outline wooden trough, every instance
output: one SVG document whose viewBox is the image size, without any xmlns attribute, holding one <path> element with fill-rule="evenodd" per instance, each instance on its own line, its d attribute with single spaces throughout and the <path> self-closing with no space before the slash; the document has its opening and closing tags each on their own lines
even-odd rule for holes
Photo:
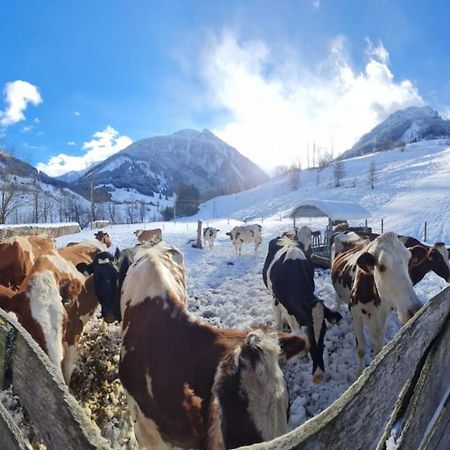
<svg viewBox="0 0 450 450">
<path fill-rule="evenodd" d="M 320 449 L 327 450 L 348 448 L 370 450 L 384 450 L 393 428 L 401 420 L 399 449 L 444 450 L 449 448 L 450 414 L 449 400 L 450 346 L 450 286 L 430 300 L 378 355 L 372 363 L 346 392 L 323 412 L 289 433 L 272 441 L 241 448 L 256 450 Z M 106 440 L 101 437 L 98 428 L 86 416 L 80 406 L 70 393 L 60 374 L 55 371 L 47 356 L 21 326 L 0 309 L 0 388 L 4 389 L 12 384 L 31 422 L 39 432 L 48 449 L 82 450 L 110 448 Z M 10 417 L 8 411 L 0 405 L 0 449 L 29 449 L 20 431 Z"/>
</svg>

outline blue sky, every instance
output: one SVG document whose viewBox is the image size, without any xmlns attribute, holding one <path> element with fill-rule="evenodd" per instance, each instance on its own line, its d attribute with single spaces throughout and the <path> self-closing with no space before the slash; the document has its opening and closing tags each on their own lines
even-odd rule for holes
<svg viewBox="0 0 450 450">
<path fill-rule="evenodd" d="M 210 129 L 250 158 L 266 167 L 304 157 L 306 147 L 314 142 L 324 150 L 344 151 L 359 137 L 397 108 L 413 105 L 430 104 L 446 116 L 450 110 L 449 6 L 443 1 L 347 1 L 343 0 L 251 1 L 116 1 L 112 0 L 44 1 L 0 0 L 0 90 L 0 128 L 1 142 L 51 174 L 82 168 L 138 139 L 170 133 L 182 128 Z"/>
</svg>

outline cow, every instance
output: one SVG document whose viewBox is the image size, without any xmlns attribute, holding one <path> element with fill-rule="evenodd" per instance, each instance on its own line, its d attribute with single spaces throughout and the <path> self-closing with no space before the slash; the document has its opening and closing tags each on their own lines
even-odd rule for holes
<svg viewBox="0 0 450 450">
<path fill-rule="evenodd" d="M 140 243 L 144 243 L 152 240 L 157 241 L 157 242 L 162 240 L 162 231 L 159 227 L 155 229 L 147 230 L 135 230 L 134 233 Z"/>
<path fill-rule="evenodd" d="M 0 293 L 0 306 L 7 311 L 15 314 L 18 320 L 48 355 L 50 359 L 68 384 L 75 364 L 76 356 L 76 346 L 84 325 L 94 312 L 98 302 L 95 296 L 92 283 L 90 290 L 86 278 L 75 268 L 75 263 L 82 260 L 89 261 L 97 251 L 91 247 L 78 246 L 50 250 L 38 258 L 33 267 L 16 292 L 4 288 Z"/>
<path fill-rule="evenodd" d="M 432 271 L 445 280 L 450 283 L 450 271 L 449 252 L 443 242 L 437 242 L 431 246 L 424 244 L 415 238 L 410 236 L 397 235 L 402 243 L 409 249 L 419 246 L 423 248 L 427 253 L 427 257 L 420 260 L 411 259 L 409 265 L 409 274 L 414 285 L 421 281 L 428 272 Z M 333 238 L 332 253 L 332 258 L 345 248 L 349 248 L 360 240 L 365 239 L 373 240 L 380 235 L 374 233 L 366 234 L 358 234 L 354 232 L 336 234 Z"/>
<path fill-rule="evenodd" d="M 260 330 L 244 331 L 213 327 L 196 319 L 186 308 L 186 288 L 182 254 L 174 247 L 160 243 L 144 252 L 138 260 L 129 267 L 122 289 L 121 304 L 123 323 L 119 376 L 125 391 L 139 448 L 191 448 L 216 449 L 233 448 L 271 439 L 287 431 L 288 394 L 279 363 L 280 351 L 288 358 L 307 348 L 307 340 L 298 336 L 266 334 Z"/>
<path fill-rule="evenodd" d="M 109 233 L 108 233 L 101 230 L 94 234 L 95 239 L 105 244 L 108 249 L 112 244 L 112 241 L 110 236 Z"/>
<path fill-rule="evenodd" d="M 119 299 L 119 294 L 118 285 L 119 279 L 117 266 L 118 260 L 117 256 L 114 256 L 108 252 L 100 252 L 95 255 L 91 263 L 80 262 L 75 267 L 86 276 L 93 275 L 96 296 L 101 306 L 101 314 L 107 324 L 116 321 L 121 322 Z M 116 255 L 119 253 L 116 250 Z"/>
<path fill-rule="evenodd" d="M 213 227 L 206 227 L 203 231 L 203 238 L 204 248 L 208 242 L 209 248 L 211 248 L 214 246 L 214 242 L 217 236 L 217 232 L 221 231 L 220 230 Z"/>
<path fill-rule="evenodd" d="M 311 234 L 304 231 L 298 237 L 306 240 L 306 244 L 300 240 L 296 242 L 286 237 L 277 238 L 270 241 L 263 269 L 263 281 L 270 290 L 275 300 L 274 311 L 276 326 L 280 331 L 283 327 L 283 321 L 287 322 L 292 330 L 305 327 L 307 336 L 310 343 L 310 352 L 313 364 L 312 372 L 314 383 L 320 383 L 323 379 L 325 371 L 323 358 L 324 344 L 324 338 L 326 330 L 325 319 L 332 323 L 336 323 L 342 319 L 340 314 L 327 308 L 315 295 L 314 272 L 313 264 L 305 249 L 309 242 Z"/>
<path fill-rule="evenodd" d="M 55 248 L 55 240 L 45 235 L 30 235 L 28 236 L 15 236 L 1 241 L 0 246 L 0 284 L 6 286 L 17 289 L 23 281 L 26 276 L 30 271 L 36 259 L 42 254 Z"/>
<path fill-rule="evenodd" d="M 229 236 L 234 246 L 237 255 L 241 255 L 241 247 L 244 242 L 255 242 L 255 253 L 262 241 L 261 233 L 262 229 L 261 225 L 257 224 L 250 224 L 252 225 L 239 226 L 235 226 L 231 231 L 226 233 L 227 236 Z"/>
<path fill-rule="evenodd" d="M 422 247 L 417 246 L 407 249 L 395 233 L 389 232 L 381 235 L 372 241 L 363 239 L 337 254 L 332 263 L 332 280 L 338 303 L 345 303 L 349 306 L 353 320 L 353 326 L 356 338 L 357 354 L 359 359 L 358 374 L 363 370 L 366 351 L 366 344 L 363 332 L 363 324 L 368 327 L 375 355 L 381 348 L 384 329 L 388 316 L 392 310 L 396 310 L 400 322 L 405 323 L 420 309 L 421 305 L 413 288 L 413 284 L 409 275 L 408 268 L 412 258 L 413 264 L 418 263 L 426 256 L 426 252 Z"/>
</svg>

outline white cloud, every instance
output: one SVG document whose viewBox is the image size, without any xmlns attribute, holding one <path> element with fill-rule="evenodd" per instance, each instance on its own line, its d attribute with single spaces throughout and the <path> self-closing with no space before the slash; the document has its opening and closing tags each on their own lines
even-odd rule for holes
<svg viewBox="0 0 450 450">
<path fill-rule="evenodd" d="M 267 168 L 280 164 L 288 164 L 295 158 L 300 157 L 304 166 L 306 162 L 306 146 L 314 142 L 328 151 L 333 144 L 336 155 L 348 149 L 366 132 L 397 109 L 413 105 L 421 105 L 423 101 L 416 88 L 409 80 L 396 81 L 388 65 L 389 55 L 381 42 L 375 46 L 368 40 L 367 56 L 368 60 L 363 71 L 359 72 L 352 68 L 345 37 L 339 36 L 331 43 L 328 57 L 314 68 L 306 61 L 300 61 L 292 50 L 271 49 L 264 41 L 239 41 L 234 33 L 226 32 L 218 39 L 213 40 L 203 52 L 200 63 L 200 75 L 207 85 L 215 106 L 227 109 L 231 114 L 226 122 L 212 131 L 254 161 Z"/>
<path fill-rule="evenodd" d="M 24 112 L 28 105 L 29 104 L 37 105 L 41 103 L 42 99 L 37 87 L 25 81 L 19 80 L 7 83 L 4 89 L 5 105 L 5 110 L 0 112 L 0 126 L 6 127 L 21 121 L 25 119 Z"/>
<path fill-rule="evenodd" d="M 313 0 L 312 5 L 313 3 L 313 7 L 316 9 L 319 9 L 320 7 L 320 0 Z"/>
<path fill-rule="evenodd" d="M 75 111 L 74 114 L 76 116 L 80 116 L 80 112 L 79 111 Z"/>
<path fill-rule="evenodd" d="M 77 144 L 73 141 L 68 141 L 67 144 L 69 146 L 74 146 Z"/>
<path fill-rule="evenodd" d="M 26 133 L 32 131 L 33 129 L 33 125 L 29 125 L 27 126 L 23 126 L 21 130 L 22 133 Z"/>
<path fill-rule="evenodd" d="M 95 163 L 99 162 L 114 154 L 130 145 L 133 141 L 127 136 L 120 136 L 116 130 L 108 125 L 104 130 L 94 133 L 93 139 L 84 143 L 81 148 L 86 152 L 83 156 L 72 156 L 62 153 L 50 158 L 46 164 L 42 163 L 37 164 L 37 168 L 51 176 L 58 176 L 70 171 L 78 171 L 86 169 Z"/>
</svg>

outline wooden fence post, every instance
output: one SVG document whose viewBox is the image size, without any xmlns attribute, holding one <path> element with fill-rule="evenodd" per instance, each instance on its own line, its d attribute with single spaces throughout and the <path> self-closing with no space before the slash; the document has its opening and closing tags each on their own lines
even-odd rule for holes
<svg viewBox="0 0 450 450">
<path fill-rule="evenodd" d="M 424 227 L 424 240 L 426 243 L 427 239 L 427 223 L 425 220 Z"/>
<path fill-rule="evenodd" d="M 200 249 L 202 249 L 202 221 L 198 221 L 197 234 L 197 238 L 196 247 Z"/>
<path fill-rule="evenodd" d="M 381 234 L 383 234 L 384 230 L 384 218 L 382 218 L 381 221 Z"/>
</svg>

